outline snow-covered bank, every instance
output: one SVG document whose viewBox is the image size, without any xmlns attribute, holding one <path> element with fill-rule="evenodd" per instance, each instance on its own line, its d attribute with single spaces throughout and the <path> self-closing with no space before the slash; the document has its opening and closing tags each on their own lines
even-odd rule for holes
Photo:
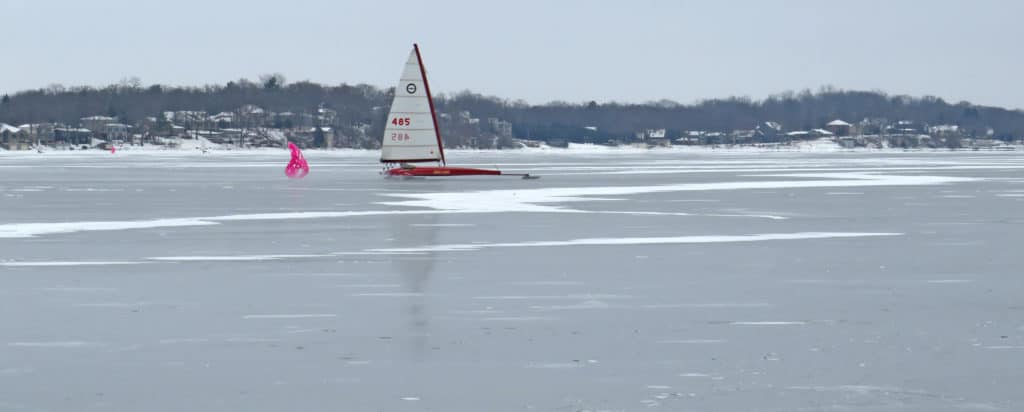
<svg viewBox="0 0 1024 412">
<path fill-rule="evenodd" d="M 499 154 L 504 155 L 527 154 L 587 155 L 598 154 L 614 154 L 717 153 L 729 154 L 762 153 L 926 153 L 1024 151 L 1024 144 L 1008 144 L 981 149 L 963 148 L 959 149 L 937 148 L 844 148 L 829 138 L 815 140 L 776 144 L 676 146 L 665 147 L 613 146 L 571 143 L 565 148 L 544 145 L 517 149 L 445 149 L 446 154 L 455 155 Z M 227 156 L 276 155 L 288 156 L 287 148 L 241 148 L 219 145 L 207 141 L 182 139 L 172 145 L 118 146 L 115 154 L 100 149 L 78 150 L 63 150 L 56 148 L 46 148 L 40 153 L 34 150 L 12 151 L 0 150 L 0 157 L 54 156 L 59 157 L 108 156 Z M 308 148 L 302 152 L 319 157 L 374 158 L 380 155 L 378 150 L 342 148 L 326 149 Z"/>
</svg>

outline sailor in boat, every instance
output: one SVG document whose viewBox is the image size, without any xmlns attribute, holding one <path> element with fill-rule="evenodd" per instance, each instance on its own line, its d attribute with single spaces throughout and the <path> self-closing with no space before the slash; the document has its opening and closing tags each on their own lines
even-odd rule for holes
<svg viewBox="0 0 1024 412">
<path fill-rule="evenodd" d="M 443 145 L 429 86 L 418 47 L 414 44 L 401 75 L 385 125 L 380 161 L 385 164 L 384 174 L 391 176 L 418 177 L 429 176 L 514 175 L 532 178 L 527 174 L 506 174 L 498 170 L 481 169 L 466 167 L 449 167 L 445 159 Z M 438 166 L 413 166 L 413 162 L 434 162 L 438 162 Z M 388 169 L 394 163 L 398 163 L 398 168 Z"/>
</svg>

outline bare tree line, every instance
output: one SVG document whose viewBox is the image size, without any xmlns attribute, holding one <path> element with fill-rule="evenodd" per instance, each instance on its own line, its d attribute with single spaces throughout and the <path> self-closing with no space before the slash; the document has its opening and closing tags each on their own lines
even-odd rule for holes
<svg viewBox="0 0 1024 412">
<path fill-rule="evenodd" d="M 821 127 L 830 120 L 843 119 L 852 123 L 867 119 L 906 120 L 930 125 L 953 124 L 970 134 L 985 134 L 990 128 L 997 139 L 1012 140 L 1024 137 L 1024 111 L 974 105 L 967 102 L 949 103 L 938 97 L 891 96 L 879 91 L 847 91 L 826 87 L 817 91 L 785 92 L 759 101 L 740 97 L 706 100 L 693 104 L 680 104 L 667 100 L 643 103 L 555 102 L 539 105 L 465 92 L 435 96 L 440 112 L 452 114 L 466 112 L 479 119 L 496 118 L 511 122 L 514 137 L 541 140 L 553 139 L 602 141 L 629 137 L 641 129 L 667 128 L 669 136 L 677 136 L 689 130 L 728 132 L 752 128 L 764 122 L 777 122 L 787 130 L 805 130 Z M 262 75 L 259 82 L 241 79 L 224 84 L 192 87 L 143 86 L 138 78 L 127 78 L 118 83 L 100 88 L 53 85 L 0 98 L 0 122 L 15 124 L 43 122 L 77 124 L 80 118 L 96 115 L 110 116 L 129 124 L 169 111 L 192 110 L 210 113 L 231 112 L 245 105 L 254 105 L 271 112 L 309 113 L 319 108 L 327 108 L 336 112 L 332 127 L 362 127 L 371 135 L 382 130 L 393 90 L 362 84 L 323 85 L 306 81 L 287 83 L 281 74 Z M 442 130 L 454 139 L 467 138 L 464 134 L 480 133 L 478 129 L 462 128 L 442 122 Z"/>
</svg>

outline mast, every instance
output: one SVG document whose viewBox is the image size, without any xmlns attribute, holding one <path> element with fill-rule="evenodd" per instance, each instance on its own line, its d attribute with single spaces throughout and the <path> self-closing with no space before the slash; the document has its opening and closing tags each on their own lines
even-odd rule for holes
<svg viewBox="0 0 1024 412">
<path fill-rule="evenodd" d="M 439 126 L 437 121 L 435 109 L 427 78 L 419 49 L 418 44 L 414 43 L 414 47 L 419 65 L 431 113 L 432 118 L 442 165 L 446 164 L 440 132 Z"/>
</svg>

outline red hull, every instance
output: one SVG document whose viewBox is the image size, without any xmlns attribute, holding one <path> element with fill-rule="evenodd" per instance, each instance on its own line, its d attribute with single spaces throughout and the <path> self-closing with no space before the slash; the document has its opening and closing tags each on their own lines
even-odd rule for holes
<svg viewBox="0 0 1024 412">
<path fill-rule="evenodd" d="M 501 171 L 497 170 L 482 169 L 458 167 L 422 167 L 404 168 L 400 167 L 387 170 L 386 174 L 390 176 L 417 176 L 421 177 L 428 176 L 460 176 L 483 175 L 502 175 Z"/>
</svg>

